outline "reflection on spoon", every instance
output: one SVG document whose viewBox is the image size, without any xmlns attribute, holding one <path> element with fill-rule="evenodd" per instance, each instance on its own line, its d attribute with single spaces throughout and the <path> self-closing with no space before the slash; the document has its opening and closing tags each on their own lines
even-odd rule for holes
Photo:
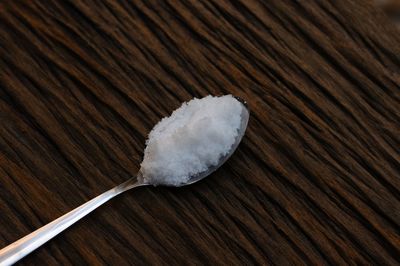
<svg viewBox="0 0 400 266">
<path fill-rule="evenodd" d="M 207 96 L 201 99 L 196 99 L 184 104 L 169 117 L 162 120 L 153 129 L 149 135 L 143 161 L 137 177 L 132 178 L 112 189 L 100 195 L 59 218 L 0 250 L 0 265 L 10 265 L 18 261 L 103 204 L 116 196 L 132 188 L 147 185 L 161 185 L 178 187 L 195 183 L 209 175 L 221 166 L 235 151 L 245 133 L 249 117 L 249 112 L 246 102 L 230 95 L 218 97 Z"/>
</svg>

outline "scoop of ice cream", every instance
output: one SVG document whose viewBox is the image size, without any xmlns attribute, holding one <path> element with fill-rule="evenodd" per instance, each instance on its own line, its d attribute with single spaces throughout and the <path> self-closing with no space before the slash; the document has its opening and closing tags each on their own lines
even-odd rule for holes
<svg viewBox="0 0 400 266">
<path fill-rule="evenodd" d="M 201 99 L 195 99 L 183 104 L 168 117 L 162 119 L 152 130 L 149 135 L 140 172 L 142 181 L 149 184 L 158 185 L 168 185 L 175 186 L 187 182 L 191 176 L 198 174 L 206 170 L 210 167 L 218 164 L 220 158 L 230 152 L 232 146 L 235 142 L 241 122 L 242 104 L 231 95 L 227 95 L 219 97 L 208 96 Z"/>
</svg>

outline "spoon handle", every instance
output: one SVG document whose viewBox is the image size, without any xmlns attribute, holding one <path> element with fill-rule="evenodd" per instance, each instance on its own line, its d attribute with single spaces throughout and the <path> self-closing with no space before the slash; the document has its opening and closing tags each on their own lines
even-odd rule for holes
<svg viewBox="0 0 400 266">
<path fill-rule="evenodd" d="M 0 266 L 12 265 L 51 239 L 88 214 L 117 195 L 129 189 L 140 186 L 144 184 L 138 182 L 136 178 L 132 178 L 127 181 L 114 188 L 109 190 L 78 207 L 55 220 L 29 234 L 13 243 L 0 250 Z"/>
</svg>

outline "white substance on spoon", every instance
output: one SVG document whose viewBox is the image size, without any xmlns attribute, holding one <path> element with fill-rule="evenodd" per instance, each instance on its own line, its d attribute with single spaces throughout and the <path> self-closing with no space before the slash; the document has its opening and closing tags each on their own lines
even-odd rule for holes
<svg viewBox="0 0 400 266">
<path fill-rule="evenodd" d="M 201 99 L 195 99 L 183 104 L 168 117 L 162 119 L 153 129 L 150 133 L 148 138 L 143 161 L 141 165 L 141 178 L 143 182 L 155 185 L 168 185 L 175 186 L 187 182 L 191 176 L 198 174 L 219 163 L 220 158 L 229 153 L 237 137 L 241 121 L 242 104 L 230 94 L 225 96 L 217 97 L 208 96 Z"/>
</svg>

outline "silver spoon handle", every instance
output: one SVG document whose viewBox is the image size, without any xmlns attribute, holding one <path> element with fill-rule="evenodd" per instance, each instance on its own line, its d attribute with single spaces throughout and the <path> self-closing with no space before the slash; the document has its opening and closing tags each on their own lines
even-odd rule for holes
<svg viewBox="0 0 400 266">
<path fill-rule="evenodd" d="M 11 244 L 0 250 L 0 266 L 4 266 L 11 265 L 24 257 L 51 239 L 88 214 L 97 208 L 117 195 L 131 188 L 140 186 L 144 184 L 138 182 L 136 178 L 132 178 L 116 187 L 105 192 L 62 216 Z"/>
</svg>

